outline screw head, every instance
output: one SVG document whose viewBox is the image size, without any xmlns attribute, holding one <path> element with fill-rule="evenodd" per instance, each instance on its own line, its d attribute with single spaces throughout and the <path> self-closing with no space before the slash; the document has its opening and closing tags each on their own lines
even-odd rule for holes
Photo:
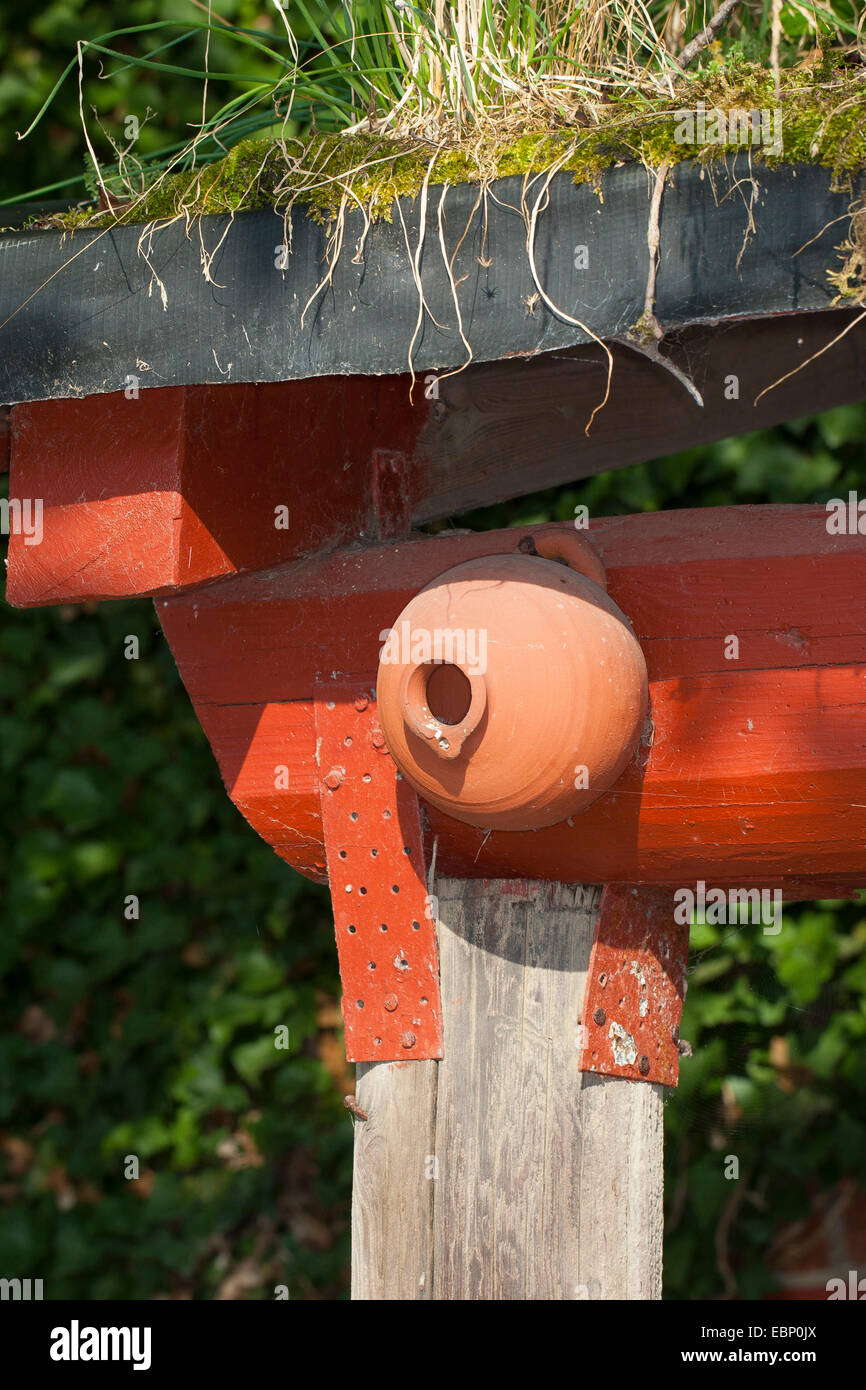
<svg viewBox="0 0 866 1390">
<path fill-rule="evenodd" d="M 646 1076 L 649 1072 L 650 1068 L 649 1056 L 643 1055 L 639 1058 L 638 1069 L 642 1076 Z"/>
<path fill-rule="evenodd" d="M 606 1015 L 605 1010 L 601 1008 L 597 1008 L 593 1014 L 593 1020 L 596 1025 L 603 1025 L 606 1020 Z"/>
<path fill-rule="evenodd" d="M 383 1000 L 384 1007 L 387 1011 L 392 1012 L 396 1010 L 398 1003 L 397 995 L 390 994 Z"/>
<path fill-rule="evenodd" d="M 411 1049 L 416 1044 L 416 1039 L 415 1034 L 409 1031 L 404 1031 L 401 1036 L 401 1045 L 406 1049 Z"/>
<path fill-rule="evenodd" d="M 368 701 L 366 697 L 362 695 L 355 698 L 354 703 L 354 708 L 359 712 L 363 712 L 368 706 Z"/>
<path fill-rule="evenodd" d="M 325 786 L 332 790 L 338 789 L 343 780 L 343 775 L 341 771 L 336 768 L 332 768 L 326 776 L 324 780 Z"/>
<path fill-rule="evenodd" d="M 378 730 L 372 734 L 372 744 L 375 749 L 379 750 L 384 749 L 385 745 L 384 735 Z"/>
</svg>

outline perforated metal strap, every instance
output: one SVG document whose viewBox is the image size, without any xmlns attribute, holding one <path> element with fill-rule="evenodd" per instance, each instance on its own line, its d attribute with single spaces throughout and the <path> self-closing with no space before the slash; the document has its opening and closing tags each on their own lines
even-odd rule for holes
<svg viewBox="0 0 866 1390">
<path fill-rule="evenodd" d="M 679 1054 L 679 1027 L 684 999 L 689 927 L 674 923 L 673 889 L 650 886 L 605 885 L 591 956 L 581 1020 L 580 1070 L 676 1086 L 678 1078 Z"/>
<path fill-rule="evenodd" d="M 343 992 L 342 1004 L 347 1056 L 350 1061 L 440 1058 L 443 1054 L 437 942 L 427 896 L 419 803 L 414 791 L 399 776 L 385 744 L 376 715 L 375 696 L 367 681 L 347 679 L 316 682 L 315 697 L 322 818 Z"/>
</svg>

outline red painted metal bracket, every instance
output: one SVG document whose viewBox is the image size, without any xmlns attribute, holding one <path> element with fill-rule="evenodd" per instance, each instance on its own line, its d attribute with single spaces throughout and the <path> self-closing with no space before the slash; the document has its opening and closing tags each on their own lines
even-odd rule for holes
<svg viewBox="0 0 866 1390">
<path fill-rule="evenodd" d="M 397 773 L 378 724 L 374 692 L 360 679 L 316 681 L 315 700 L 322 818 L 343 992 L 342 1004 L 347 1057 L 352 1062 L 442 1058 L 442 1031 L 435 924 L 429 914 L 418 797 Z"/>
<path fill-rule="evenodd" d="M 609 884 L 604 889 L 590 961 L 581 1022 L 580 1070 L 673 1086 L 677 1085 L 679 1058 L 679 1027 L 684 999 L 689 927 L 675 923 L 673 889 Z"/>
</svg>

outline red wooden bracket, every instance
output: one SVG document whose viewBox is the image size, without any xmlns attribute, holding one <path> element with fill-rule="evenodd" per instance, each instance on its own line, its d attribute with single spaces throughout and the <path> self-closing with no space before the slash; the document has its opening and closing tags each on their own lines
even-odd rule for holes
<svg viewBox="0 0 866 1390">
<path fill-rule="evenodd" d="M 689 928 L 674 921 L 673 889 L 667 888 L 607 884 L 604 889 L 590 962 L 583 1006 L 579 1068 L 584 1071 L 675 1086 L 678 1079 L 680 1019 L 684 1000 Z"/>
<path fill-rule="evenodd" d="M 419 802 L 413 790 L 399 777 L 378 724 L 374 693 L 362 679 L 316 681 L 315 690 L 317 757 L 321 787 L 321 811 L 343 992 L 342 1005 L 348 1061 L 427 1059 L 443 1056 L 437 941 L 428 905 Z"/>
</svg>

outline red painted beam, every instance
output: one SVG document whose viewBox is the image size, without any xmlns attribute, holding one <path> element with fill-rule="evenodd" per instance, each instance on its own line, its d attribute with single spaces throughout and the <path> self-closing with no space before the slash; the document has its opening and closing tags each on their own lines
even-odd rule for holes
<svg viewBox="0 0 866 1390">
<path fill-rule="evenodd" d="M 648 660 L 654 738 L 614 788 L 575 821 L 528 834 L 485 834 L 430 811 L 427 834 L 436 839 L 439 870 L 460 876 L 541 878 L 617 882 L 681 882 L 685 875 L 745 885 L 821 878 L 844 888 L 866 879 L 866 537 L 828 534 L 823 507 L 712 508 L 600 520 L 590 530 L 607 570 L 610 595 L 631 620 Z M 523 530 L 353 548 L 159 601 L 157 608 L 186 684 L 236 804 L 280 854 L 309 876 L 325 876 L 312 696 L 316 679 L 355 671 L 374 683 L 382 637 L 415 592 L 452 565 L 475 555 L 515 550 Z M 740 643 L 737 659 L 728 659 L 732 636 Z M 277 767 L 287 769 L 278 787 Z"/>
<path fill-rule="evenodd" d="M 43 501 L 43 538 L 38 546 L 26 545 L 24 535 L 10 536 L 7 600 L 17 606 L 173 592 L 213 579 L 284 562 L 322 545 L 341 545 L 363 537 L 405 534 L 409 528 L 409 455 L 429 411 L 421 390 L 411 406 L 407 377 L 325 378 L 279 384 L 165 388 L 127 399 L 124 393 L 19 405 L 12 410 L 10 495 Z"/>
</svg>

